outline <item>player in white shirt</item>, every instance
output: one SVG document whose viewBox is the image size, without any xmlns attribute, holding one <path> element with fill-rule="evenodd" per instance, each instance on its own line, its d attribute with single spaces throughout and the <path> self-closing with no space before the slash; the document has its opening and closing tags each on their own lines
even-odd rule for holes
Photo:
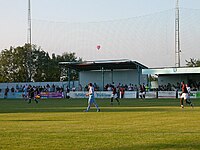
<svg viewBox="0 0 200 150">
<path fill-rule="evenodd" d="M 88 106 L 86 110 L 84 111 L 88 112 L 89 111 L 92 104 L 94 104 L 97 109 L 97 112 L 100 112 L 100 110 L 95 100 L 94 95 L 94 88 L 91 82 L 90 84 L 89 82 L 88 86 L 89 90 L 87 94 L 85 95 L 88 96 L 89 96 L 88 101 Z"/>
<path fill-rule="evenodd" d="M 188 92 L 188 95 L 186 100 L 186 104 L 189 104 L 192 108 L 193 106 L 193 105 L 190 99 L 191 90 L 190 85 L 189 87 L 187 83 L 186 86 L 186 88 Z"/>
</svg>

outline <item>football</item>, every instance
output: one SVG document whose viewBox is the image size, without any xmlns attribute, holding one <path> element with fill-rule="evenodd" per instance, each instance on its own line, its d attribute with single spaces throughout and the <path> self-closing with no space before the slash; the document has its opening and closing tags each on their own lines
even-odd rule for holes
<svg viewBox="0 0 200 150">
<path fill-rule="evenodd" d="M 40 99 L 40 95 L 36 95 L 35 97 L 36 99 Z"/>
</svg>

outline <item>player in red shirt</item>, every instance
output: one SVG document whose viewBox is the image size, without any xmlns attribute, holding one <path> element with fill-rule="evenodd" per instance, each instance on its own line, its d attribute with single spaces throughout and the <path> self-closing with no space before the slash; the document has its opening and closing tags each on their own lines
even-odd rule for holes
<svg viewBox="0 0 200 150">
<path fill-rule="evenodd" d="M 114 99 L 118 102 L 118 106 L 120 103 L 118 97 L 118 92 L 119 88 L 118 90 L 114 85 L 112 85 L 112 89 L 111 100 L 111 105 L 113 105 L 113 99 Z"/>
<path fill-rule="evenodd" d="M 191 107 L 193 107 L 193 103 L 192 105 L 191 101 L 188 100 L 189 96 L 187 95 L 189 94 L 187 88 L 187 86 L 184 82 L 183 80 L 181 83 L 182 88 L 181 86 L 182 91 L 180 101 L 181 108 L 184 108 L 183 101 L 183 99 L 186 103 L 187 104 L 191 105 Z"/>
</svg>

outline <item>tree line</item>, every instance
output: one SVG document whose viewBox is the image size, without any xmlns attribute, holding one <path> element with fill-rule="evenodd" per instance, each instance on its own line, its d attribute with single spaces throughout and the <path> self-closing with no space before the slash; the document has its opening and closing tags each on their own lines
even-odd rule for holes
<svg viewBox="0 0 200 150">
<path fill-rule="evenodd" d="M 53 54 L 50 58 L 49 54 L 39 47 L 35 45 L 26 44 L 23 46 L 19 46 L 15 48 L 13 47 L 8 48 L 10 49 L 5 49 L 1 51 L 0 56 L 0 82 L 43 82 L 41 81 L 47 82 L 60 81 L 60 77 L 62 69 L 59 66 L 59 62 L 65 61 L 70 62 L 78 62 L 82 61 L 81 58 L 77 58 L 74 53 L 68 53 L 66 52 L 61 55 L 57 55 Z M 75 71 L 73 71 L 71 77 L 75 81 L 78 77 L 78 73 Z M 64 79 L 68 81 L 68 78 Z"/>
<path fill-rule="evenodd" d="M 60 81 L 60 75 L 63 74 L 68 74 L 67 72 L 68 70 L 60 68 L 59 63 L 64 61 L 69 62 L 81 62 L 82 60 L 81 58 L 77 58 L 74 53 L 68 53 L 66 52 L 61 55 L 57 55 L 53 54 L 50 58 L 49 54 L 39 47 L 35 45 L 26 44 L 23 46 L 19 46 L 15 48 L 13 47 L 8 48 L 10 49 L 5 49 L 1 51 L 0 56 L 0 82 L 51 82 Z M 191 67 L 200 67 L 200 60 L 198 59 L 190 58 L 190 60 L 186 60 L 186 66 Z M 73 69 L 70 76 L 70 80 L 78 80 L 78 72 L 74 70 Z M 67 75 L 65 79 L 63 80 L 68 80 L 68 79 Z"/>
<path fill-rule="evenodd" d="M 191 60 L 186 60 L 186 65 L 189 67 L 200 67 L 200 60 L 199 59 L 191 58 L 189 59 Z"/>
</svg>

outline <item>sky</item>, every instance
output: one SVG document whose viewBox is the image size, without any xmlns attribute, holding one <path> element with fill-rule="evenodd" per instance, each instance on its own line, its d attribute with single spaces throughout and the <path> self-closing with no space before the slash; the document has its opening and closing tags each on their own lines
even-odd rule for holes
<svg viewBox="0 0 200 150">
<path fill-rule="evenodd" d="M 37 20 L 58 22 L 73 23 L 102 22 L 112 20 L 117 20 L 136 17 L 143 16 L 176 8 L 175 7 L 176 0 L 31 0 L 32 20 Z M 0 26 L 0 50 L 6 49 L 12 46 L 22 46 L 27 40 L 27 33 L 28 23 L 27 19 L 28 15 L 27 13 L 28 9 L 28 0 L 0 0 L 0 19 L 1 17 Z M 200 9 L 200 0 L 180 0 L 180 7 L 183 8 L 196 9 Z M 145 63 L 145 65 L 155 67 L 153 66 L 157 66 L 157 62 L 152 62 L 154 63 L 148 65 L 147 63 L 151 62 L 150 60 L 146 62 L 145 61 L 140 59 L 139 61 Z M 49 51 L 51 53 L 57 53 L 57 50 L 51 50 L 47 47 L 43 46 L 46 48 L 45 51 Z M 106 57 L 101 54 L 101 60 L 104 57 L 108 59 L 112 59 L 112 56 L 108 57 L 109 54 L 106 54 Z M 98 57 L 93 58 L 85 57 L 85 59 L 98 59 Z M 76 52 L 81 56 L 78 57 L 82 57 L 83 53 Z M 39 29 L 33 30 L 34 31 L 40 32 Z M 32 34 L 34 37 L 34 32 Z M 58 51 L 59 54 L 62 53 Z M 163 65 L 168 65 L 164 63 Z"/>
</svg>

